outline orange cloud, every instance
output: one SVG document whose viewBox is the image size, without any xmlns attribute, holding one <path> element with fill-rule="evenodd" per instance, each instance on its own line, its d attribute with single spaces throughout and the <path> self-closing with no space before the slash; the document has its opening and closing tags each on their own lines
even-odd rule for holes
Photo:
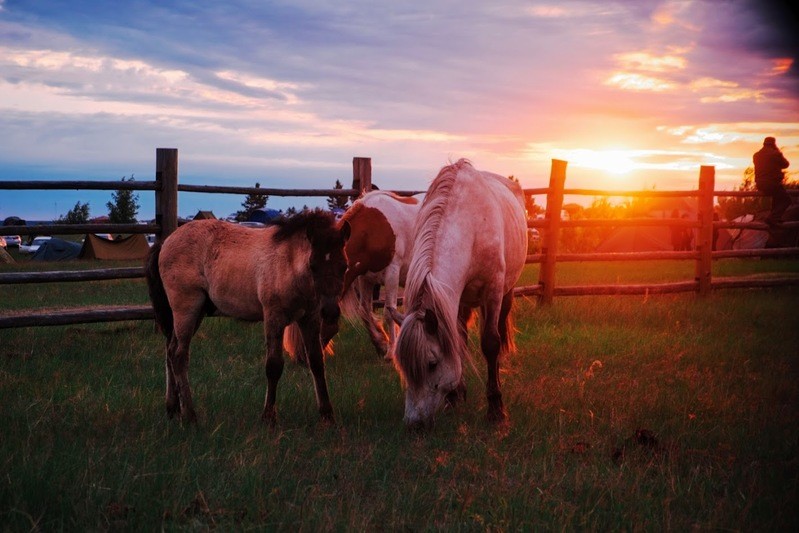
<svg viewBox="0 0 799 533">
<path fill-rule="evenodd" d="M 793 64 L 794 59 L 790 58 L 777 58 L 772 61 L 773 65 L 771 70 L 771 74 L 776 75 L 782 75 L 788 72 Z"/>
</svg>

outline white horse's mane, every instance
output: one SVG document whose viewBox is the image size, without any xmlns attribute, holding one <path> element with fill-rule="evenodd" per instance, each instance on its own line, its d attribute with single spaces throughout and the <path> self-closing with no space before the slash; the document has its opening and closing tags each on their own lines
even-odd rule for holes
<svg viewBox="0 0 799 533">
<path fill-rule="evenodd" d="M 406 281 L 405 294 L 405 306 L 408 312 L 398 339 L 398 364 L 406 380 L 412 384 L 418 384 L 423 377 L 427 361 L 424 356 L 426 344 L 424 326 L 424 316 L 427 311 L 433 311 L 438 320 L 437 338 L 444 357 L 462 357 L 468 355 L 458 324 L 458 311 L 460 295 L 454 293 L 453 289 L 431 275 L 440 226 L 460 170 L 465 167 L 471 168 L 471 163 L 465 159 L 460 159 L 456 163 L 443 167 L 430 186 L 416 222 L 414 250 Z"/>
</svg>

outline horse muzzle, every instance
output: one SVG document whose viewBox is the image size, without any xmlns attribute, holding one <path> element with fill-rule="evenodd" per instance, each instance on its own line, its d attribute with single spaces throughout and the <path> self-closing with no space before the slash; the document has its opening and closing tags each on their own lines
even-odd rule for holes
<svg viewBox="0 0 799 533">
<path fill-rule="evenodd" d="M 323 322 L 330 324 L 338 322 L 341 313 L 337 298 L 328 298 L 323 300 L 320 312 L 321 318 Z"/>
<path fill-rule="evenodd" d="M 444 399 L 437 394 L 427 394 L 418 396 L 406 390 L 406 395 L 404 419 L 403 419 L 407 429 L 413 432 L 424 432 L 432 429 L 434 425 L 436 412 Z"/>
<path fill-rule="evenodd" d="M 320 311 L 321 323 L 321 339 L 323 347 L 327 345 L 330 340 L 338 333 L 339 329 L 340 308 L 336 299 L 324 300 Z"/>
</svg>

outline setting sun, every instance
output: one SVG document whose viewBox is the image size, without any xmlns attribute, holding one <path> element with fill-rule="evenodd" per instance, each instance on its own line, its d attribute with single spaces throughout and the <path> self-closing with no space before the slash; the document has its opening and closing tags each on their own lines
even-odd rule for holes
<svg viewBox="0 0 799 533">
<path fill-rule="evenodd" d="M 572 150 L 561 150 L 557 157 L 567 160 L 571 166 L 600 170 L 613 175 L 624 175 L 638 167 L 633 158 L 634 152 L 620 149 L 609 150 L 574 149 Z"/>
</svg>

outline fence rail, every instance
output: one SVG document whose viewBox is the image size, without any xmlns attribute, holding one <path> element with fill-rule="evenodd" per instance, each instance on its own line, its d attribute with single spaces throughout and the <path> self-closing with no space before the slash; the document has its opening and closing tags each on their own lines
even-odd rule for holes
<svg viewBox="0 0 799 533">
<path fill-rule="evenodd" d="M 514 296 L 535 296 L 540 303 L 547 304 L 558 296 L 666 294 L 692 291 L 705 296 L 713 290 L 735 288 L 758 288 L 799 285 L 799 275 L 762 278 L 711 278 L 710 266 L 713 259 L 744 257 L 799 257 L 799 248 L 712 251 L 711 243 L 713 230 L 719 228 L 768 230 L 767 225 L 757 222 L 712 221 L 713 197 L 739 197 L 764 196 L 760 192 L 738 191 L 714 191 L 714 167 L 700 167 L 699 189 L 683 191 L 568 189 L 564 187 L 567 162 L 553 159 L 549 187 L 524 189 L 525 195 L 547 195 L 545 219 L 528 220 L 528 227 L 545 229 L 541 253 L 528 255 L 526 262 L 541 264 L 538 284 L 514 288 Z M 0 181 L 0 190 L 84 189 L 89 190 L 134 190 L 155 191 L 155 224 L 54 224 L 34 226 L 0 226 L 0 235 L 29 235 L 103 233 L 154 233 L 160 242 L 177 228 L 177 192 L 194 192 L 216 194 L 261 194 L 273 196 L 318 197 L 342 196 L 355 197 L 371 189 L 371 159 L 353 157 L 353 186 L 349 189 L 286 189 L 178 184 L 177 149 L 156 149 L 156 181 Z M 625 227 L 629 226 L 672 226 L 696 230 L 699 237 L 696 251 L 678 252 L 562 253 L 557 250 L 560 228 L 589 227 Z M 556 263 L 586 261 L 638 261 L 642 260 L 693 260 L 697 266 L 694 280 L 669 283 L 559 286 L 555 282 Z M 700 208 L 697 220 L 665 218 L 562 220 L 560 214 L 565 195 L 584 195 L 604 197 L 697 197 Z M 6 313 L 0 316 L 0 329 L 19 327 L 153 319 L 153 310 L 148 306 L 115 306 L 93 308 L 46 310 L 35 312 Z M 18 284 L 95 281 L 144 277 L 143 266 L 74 271 L 24 272 L 0 272 L 0 284 Z M 392 191 L 399 195 L 410 196 L 426 191 Z M 799 228 L 799 222 L 786 223 L 786 229 Z"/>
</svg>

